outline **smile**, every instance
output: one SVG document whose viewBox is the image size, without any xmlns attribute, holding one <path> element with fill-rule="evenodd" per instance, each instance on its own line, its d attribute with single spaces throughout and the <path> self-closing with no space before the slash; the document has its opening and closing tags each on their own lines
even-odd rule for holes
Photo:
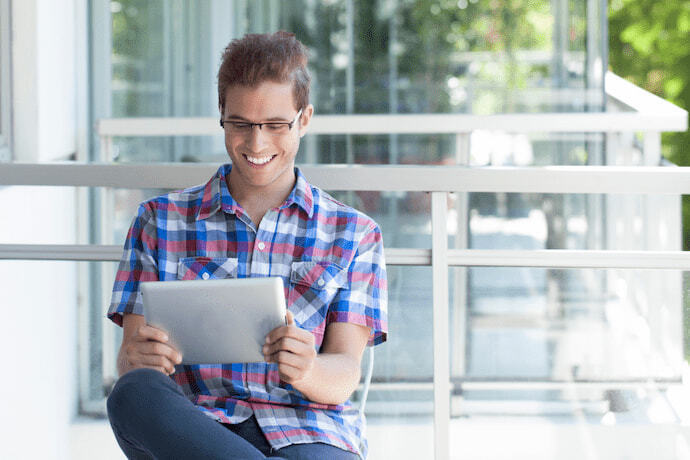
<svg viewBox="0 0 690 460">
<path fill-rule="evenodd" d="M 269 163 L 276 155 L 269 156 L 255 157 L 251 157 L 247 155 L 243 155 L 247 160 L 249 162 L 255 165 L 263 165 Z"/>
</svg>

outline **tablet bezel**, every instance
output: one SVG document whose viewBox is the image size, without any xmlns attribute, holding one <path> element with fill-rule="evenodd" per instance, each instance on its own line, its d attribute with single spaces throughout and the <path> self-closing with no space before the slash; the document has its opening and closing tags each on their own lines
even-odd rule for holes
<svg viewBox="0 0 690 460">
<path fill-rule="evenodd" d="M 260 278 L 238 278 L 203 280 L 141 282 L 144 313 L 147 324 L 162 330 L 168 334 L 170 344 L 180 351 L 183 357 L 182 364 L 226 364 L 264 361 L 261 351 L 266 335 L 274 328 L 285 324 L 286 306 L 282 277 L 264 277 Z"/>
</svg>

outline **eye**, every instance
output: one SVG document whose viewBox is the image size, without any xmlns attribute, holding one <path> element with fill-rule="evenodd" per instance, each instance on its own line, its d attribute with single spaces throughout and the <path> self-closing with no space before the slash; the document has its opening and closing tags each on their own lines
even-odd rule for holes
<svg viewBox="0 0 690 460">
<path fill-rule="evenodd" d="M 268 123 L 264 124 L 264 126 L 268 131 L 275 132 L 279 132 L 283 131 L 287 128 L 287 124 L 283 123 Z"/>
<path fill-rule="evenodd" d="M 233 122 L 229 122 L 232 128 L 238 130 L 245 130 L 250 128 L 252 124 L 248 123 L 242 122 L 237 122 L 231 121 Z"/>
</svg>

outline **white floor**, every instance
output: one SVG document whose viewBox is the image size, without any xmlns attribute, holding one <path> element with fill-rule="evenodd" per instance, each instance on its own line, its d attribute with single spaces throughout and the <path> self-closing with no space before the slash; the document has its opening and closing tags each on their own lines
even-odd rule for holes
<svg viewBox="0 0 690 460">
<path fill-rule="evenodd" d="M 667 460 L 681 460 L 690 459 L 690 428 L 676 425 L 629 425 L 619 426 L 559 424 L 527 418 L 502 418 L 488 417 L 484 419 L 463 419 L 453 420 L 451 426 L 451 459 L 534 460 L 570 459 L 575 460 Z M 383 423 L 372 420 L 369 425 L 370 460 L 398 459 L 433 459 L 433 428 L 427 423 Z M 80 419 L 71 428 L 71 459 L 82 460 L 98 458 L 103 460 L 124 459 L 105 420 Z"/>
</svg>

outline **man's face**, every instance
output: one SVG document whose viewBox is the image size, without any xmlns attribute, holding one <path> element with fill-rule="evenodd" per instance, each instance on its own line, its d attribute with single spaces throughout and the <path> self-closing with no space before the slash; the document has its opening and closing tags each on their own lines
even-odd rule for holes
<svg viewBox="0 0 690 460">
<path fill-rule="evenodd" d="M 225 137 L 225 146 L 233 165 L 230 177 L 233 189 L 238 191 L 264 193 L 274 191 L 291 190 L 294 184 L 294 165 L 300 139 L 306 132 L 313 110 L 311 105 L 303 109 L 300 117 L 287 132 L 277 134 L 264 125 L 261 129 L 257 126 L 242 131 L 233 129 L 229 121 L 254 123 L 277 122 L 292 122 L 299 111 L 295 107 L 292 91 L 292 83 L 279 83 L 267 81 L 252 88 L 238 85 L 228 87 L 226 91 L 225 107 L 221 117 L 226 122 Z"/>
</svg>

